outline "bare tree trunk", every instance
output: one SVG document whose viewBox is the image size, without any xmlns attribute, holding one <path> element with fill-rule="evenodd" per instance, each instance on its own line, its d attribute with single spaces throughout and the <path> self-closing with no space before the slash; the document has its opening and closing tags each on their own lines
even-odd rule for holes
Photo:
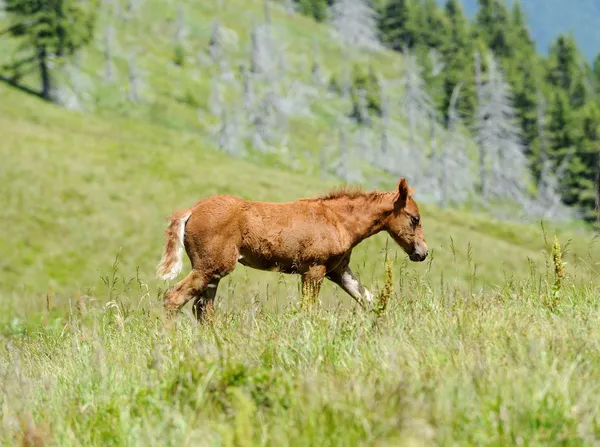
<svg viewBox="0 0 600 447">
<path fill-rule="evenodd" d="M 486 150 L 484 142 L 479 142 L 479 149 L 480 153 L 479 160 L 480 186 L 481 190 L 481 194 L 484 200 L 487 200 L 486 157 Z M 476 89 L 478 104 L 481 105 L 483 100 L 482 95 L 482 83 L 481 62 L 481 58 L 479 53 L 476 49 L 475 54 L 475 71 Z"/>
<path fill-rule="evenodd" d="M 38 61 L 42 86 L 41 97 L 47 101 L 51 101 L 51 82 L 49 70 L 47 62 L 47 56 L 46 47 L 41 44 L 38 48 Z"/>
<path fill-rule="evenodd" d="M 547 155 L 546 150 L 545 119 L 546 107 L 546 102 L 545 98 L 540 90 L 538 90 L 537 118 L 537 126 L 540 156 L 540 160 L 542 165 L 546 162 Z"/>
</svg>

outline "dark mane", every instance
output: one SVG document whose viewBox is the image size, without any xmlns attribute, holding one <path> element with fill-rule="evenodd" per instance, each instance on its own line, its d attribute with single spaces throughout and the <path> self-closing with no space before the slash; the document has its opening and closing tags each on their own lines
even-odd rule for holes
<svg viewBox="0 0 600 447">
<path fill-rule="evenodd" d="M 360 197 L 371 196 L 382 196 L 390 193 L 389 192 L 381 191 L 364 191 L 362 187 L 358 186 L 353 186 L 351 187 L 344 185 L 343 186 L 337 187 L 324 194 L 320 196 L 315 197 L 316 200 L 332 200 L 342 198 L 347 198 L 352 199 Z"/>
<path fill-rule="evenodd" d="M 351 187 L 344 185 L 332 189 L 326 193 L 318 197 L 319 199 L 326 200 L 336 199 L 341 197 L 354 198 L 365 195 L 366 193 L 361 186 L 355 186 Z"/>
</svg>

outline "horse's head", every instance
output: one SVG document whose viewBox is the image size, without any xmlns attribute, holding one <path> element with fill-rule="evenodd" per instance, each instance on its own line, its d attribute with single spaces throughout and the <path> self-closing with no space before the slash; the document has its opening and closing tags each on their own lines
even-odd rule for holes
<svg viewBox="0 0 600 447">
<path fill-rule="evenodd" d="M 401 178 L 397 185 L 397 189 L 393 204 L 393 211 L 389 216 L 385 224 L 385 229 L 390 235 L 402 248 L 409 256 L 412 261 L 420 262 L 425 260 L 428 254 L 428 250 L 421 223 L 421 219 L 418 206 L 412 197 L 411 191 L 405 178 Z"/>
</svg>

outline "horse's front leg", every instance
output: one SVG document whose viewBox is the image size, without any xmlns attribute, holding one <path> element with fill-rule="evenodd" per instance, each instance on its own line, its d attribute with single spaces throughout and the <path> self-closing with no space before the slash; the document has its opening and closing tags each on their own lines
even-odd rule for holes
<svg viewBox="0 0 600 447">
<path fill-rule="evenodd" d="M 349 266 L 346 266 L 338 270 L 335 270 L 327 274 L 327 278 L 339 286 L 348 294 L 357 301 L 362 308 L 369 307 L 373 304 L 373 296 L 371 292 L 364 287 L 354 275 Z"/>
</svg>

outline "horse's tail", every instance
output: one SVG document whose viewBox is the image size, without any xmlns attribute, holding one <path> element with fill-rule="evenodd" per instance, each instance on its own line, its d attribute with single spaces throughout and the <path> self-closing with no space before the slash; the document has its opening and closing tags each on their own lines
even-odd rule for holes
<svg viewBox="0 0 600 447">
<path fill-rule="evenodd" d="M 181 271 L 183 266 L 182 259 L 184 244 L 184 240 L 185 226 L 192 213 L 192 209 L 188 209 L 175 212 L 169 219 L 171 221 L 165 231 L 165 244 L 162 257 L 157 267 L 156 272 L 158 278 L 165 280 L 171 280 L 178 276 Z"/>
</svg>

